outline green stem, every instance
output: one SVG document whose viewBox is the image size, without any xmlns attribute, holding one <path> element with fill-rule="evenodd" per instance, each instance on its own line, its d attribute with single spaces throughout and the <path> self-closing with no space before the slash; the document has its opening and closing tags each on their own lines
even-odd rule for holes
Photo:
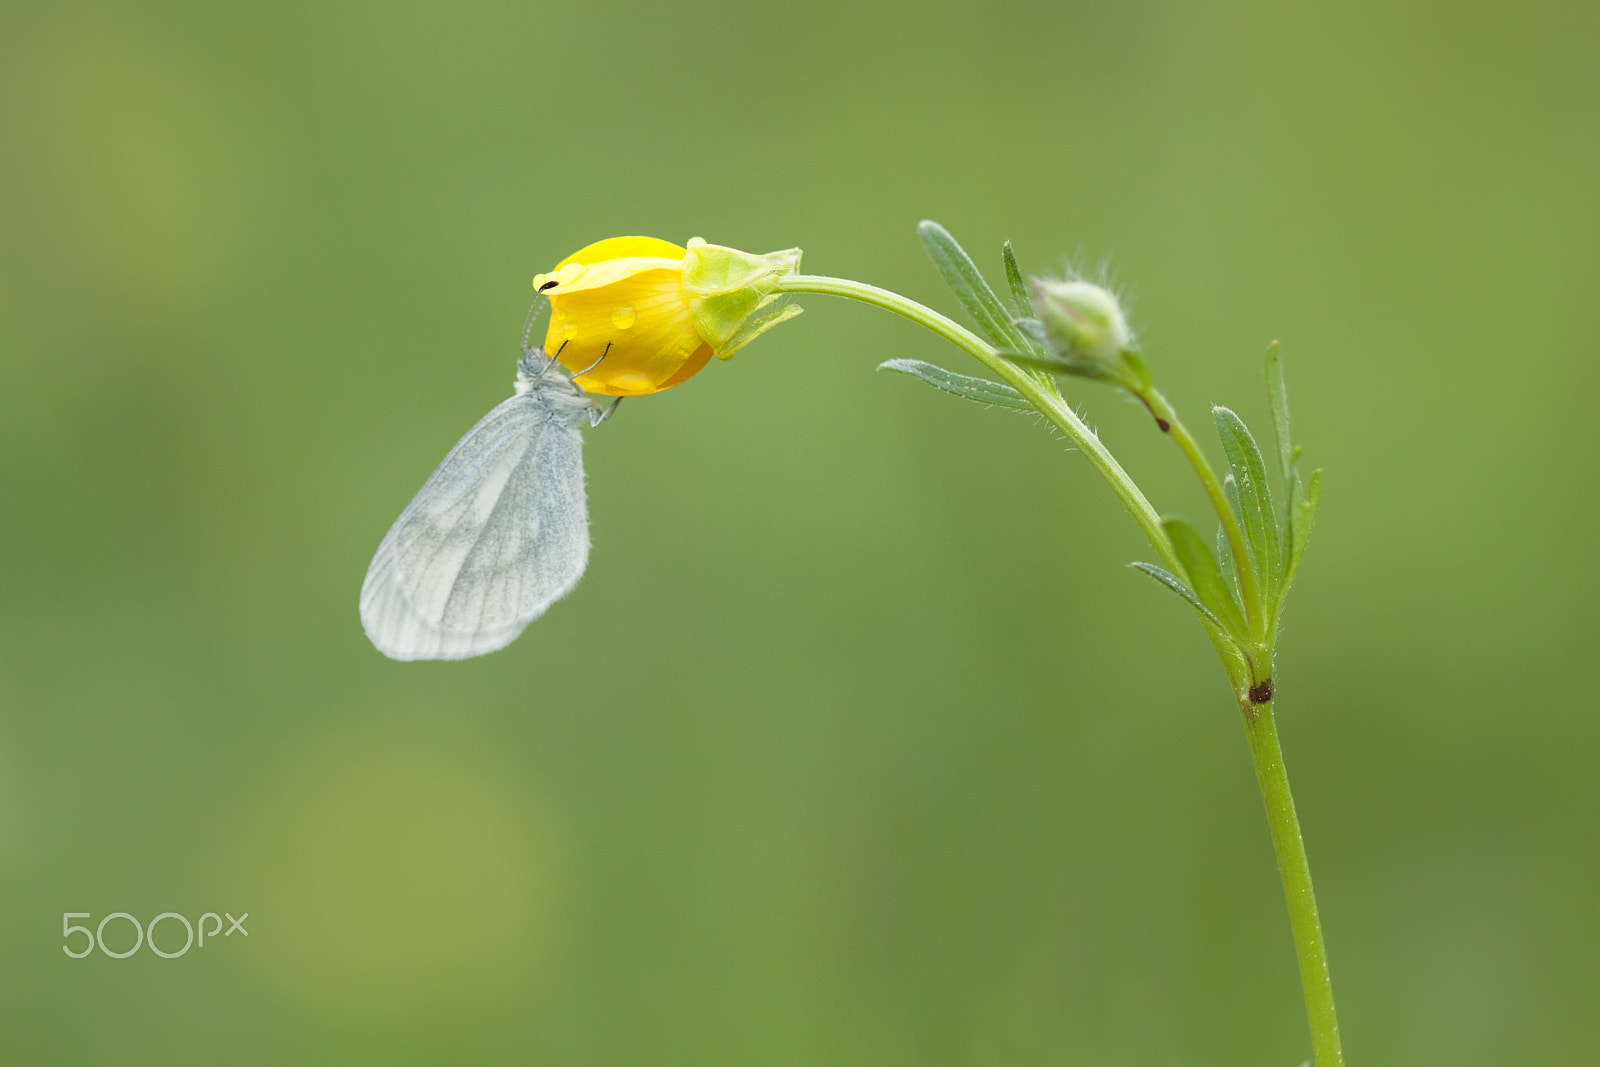
<svg viewBox="0 0 1600 1067">
<path fill-rule="evenodd" d="M 1246 700 L 1240 704 L 1252 759 L 1266 811 L 1290 917 L 1317 1067 L 1344 1067 L 1331 982 L 1310 871 L 1276 730 L 1272 702 L 1255 705 Z"/>
<path fill-rule="evenodd" d="M 1223 631 L 1201 620 L 1240 698 L 1247 734 L 1285 890 L 1301 972 L 1317 1067 L 1342 1067 L 1343 1062 L 1327 964 L 1307 860 L 1273 720 L 1272 703 L 1252 704 L 1248 694 L 1257 679 L 1255 657 L 1239 658 L 1239 651 Z M 1024 397 L 1072 441 L 1112 488 L 1169 569 L 1185 574 L 1154 508 L 1123 468 L 1059 394 L 1049 373 L 1020 368 L 975 334 L 937 312 L 894 292 L 850 280 L 822 276 L 788 275 L 776 285 L 779 292 L 823 294 L 857 300 L 899 314 L 962 348 Z M 1141 398 L 1176 441 L 1200 479 L 1223 525 L 1236 561 L 1247 616 L 1259 637 L 1265 612 L 1241 526 L 1212 467 L 1167 400 L 1151 387 Z M 1270 665 L 1272 644 L 1262 643 L 1255 651 Z"/>
<path fill-rule="evenodd" d="M 1222 525 L 1234 558 L 1246 619 L 1257 639 L 1264 637 L 1264 616 L 1261 595 L 1242 527 L 1226 497 L 1222 484 L 1205 455 L 1170 403 L 1158 390 L 1150 386 L 1140 396 L 1165 432 L 1171 436 L 1195 471 Z"/>
<path fill-rule="evenodd" d="M 1067 436 L 1111 487 L 1169 569 L 1184 573 L 1155 509 L 1101 441 L 1061 397 L 1048 373 L 1027 371 L 999 355 L 996 349 L 956 322 L 900 294 L 855 281 L 823 276 L 787 275 L 776 286 L 779 292 L 822 294 L 852 299 L 894 312 L 926 328 L 966 351 L 1018 392 Z"/>
</svg>

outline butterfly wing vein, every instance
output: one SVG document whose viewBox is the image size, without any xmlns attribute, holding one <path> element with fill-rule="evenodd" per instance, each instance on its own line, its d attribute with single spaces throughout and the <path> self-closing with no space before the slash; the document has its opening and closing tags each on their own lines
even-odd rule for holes
<svg viewBox="0 0 1600 1067">
<path fill-rule="evenodd" d="M 532 396 L 520 395 L 501 403 L 461 439 L 395 522 L 376 552 L 361 593 L 361 613 L 365 630 L 378 649 L 395 659 L 452 659 L 480 655 L 503 647 L 578 582 L 586 566 L 589 544 L 579 430 Z"/>
</svg>

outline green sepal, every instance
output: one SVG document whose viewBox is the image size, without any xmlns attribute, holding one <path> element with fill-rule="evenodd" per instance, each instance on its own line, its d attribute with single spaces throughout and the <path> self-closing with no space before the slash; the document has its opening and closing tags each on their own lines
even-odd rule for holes
<svg viewBox="0 0 1600 1067">
<path fill-rule="evenodd" d="M 1018 349 L 1026 347 L 1026 341 L 1012 323 L 1012 317 L 982 276 L 971 259 L 948 231 L 932 220 L 925 220 L 918 225 L 918 232 L 930 256 L 946 282 L 991 344 L 997 348 Z"/>
<path fill-rule="evenodd" d="M 714 353 L 720 360 L 730 360 L 739 350 L 757 337 L 776 326 L 802 313 L 804 309 L 799 305 L 786 299 L 769 296 L 742 320 L 737 328 L 721 348 L 714 349 Z"/>
<path fill-rule="evenodd" d="M 1002 255 L 1008 283 L 1019 317 L 1030 317 L 1035 314 L 1031 294 L 1021 273 L 1010 240 L 1003 243 Z"/>
<path fill-rule="evenodd" d="M 1128 566 L 1147 575 L 1169 590 L 1183 599 L 1205 619 L 1226 632 L 1227 627 L 1198 597 L 1182 580 L 1168 571 L 1154 564 L 1142 562 L 1132 562 Z"/>
<path fill-rule="evenodd" d="M 1178 519 L 1165 519 L 1162 524 L 1187 575 L 1189 586 L 1200 600 L 1219 621 L 1223 629 L 1237 640 L 1247 639 L 1247 629 L 1241 610 L 1220 573 L 1216 560 L 1200 535 L 1187 523 Z"/>
<path fill-rule="evenodd" d="M 1111 380 L 1138 396 L 1152 385 L 1152 376 L 1135 350 L 1124 350 L 1115 366 L 1111 367 L 1098 361 L 1072 359 L 1049 348 L 1041 341 L 1037 349 L 1021 350 L 1001 347 L 998 354 L 1018 364 L 1056 374 L 1063 374 L 1095 380 Z M 1021 333 L 1035 340 L 1039 339 L 1035 331 L 1041 328 L 1035 319 L 1019 319 L 1015 324 Z"/>
<path fill-rule="evenodd" d="M 956 373 L 923 361 L 908 359 L 892 359 L 879 364 L 878 369 L 885 369 L 911 375 L 945 392 L 984 404 L 1016 410 L 1031 411 L 1036 410 L 1017 390 L 1003 383 Z"/>
<path fill-rule="evenodd" d="M 1143 361 L 1139 351 L 1133 348 L 1126 348 L 1120 354 L 1118 360 L 1123 384 L 1137 396 L 1145 395 L 1153 384 L 1153 376 Z"/>
<path fill-rule="evenodd" d="M 1093 379 L 1101 379 L 1109 376 L 1109 372 L 1102 364 L 1085 361 L 1077 361 L 1065 358 L 1048 349 L 1023 349 L 1000 347 L 997 353 L 1012 362 L 1031 368 L 1042 370 L 1055 374 L 1064 374 Z M 1023 320 L 1028 323 L 1034 320 Z"/>
<path fill-rule="evenodd" d="M 1013 321 L 1013 325 L 1027 339 L 1033 342 L 1037 349 L 1042 352 L 1049 352 L 1047 336 L 1042 323 L 1037 318 L 1024 316 Z"/>
<path fill-rule="evenodd" d="M 1280 464 L 1280 472 L 1286 487 L 1291 480 L 1295 456 L 1291 432 L 1291 419 L 1286 384 L 1278 342 L 1274 341 L 1268 346 L 1265 357 L 1265 374 L 1269 403 Z"/>
<path fill-rule="evenodd" d="M 1212 409 L 1217 429 L 1228 459 L 1239 497 L 1238 516 L 1243 526 L 1251 556 L 1251 564 L 1261 586 L 1269 598 L 1274 596 L 1279 585 L 1281 572 L 1281 548 L 1277 521 L 1263 458 L 1253 436 L 1239 416 L 1226 407 L 1217 406 Z"/>
<path fill-rule="evenodd" d="M 752 254 L 690 238 L 682 265 L 681 286 L 697 333 L 711 347 L 718 359 L 728 360 L 755 337 L 800 313 L 801 309 L 774 292 L 781 279 L 798 271 L 802 251 L 796 248 L 765 254 Z"/>
</svg>

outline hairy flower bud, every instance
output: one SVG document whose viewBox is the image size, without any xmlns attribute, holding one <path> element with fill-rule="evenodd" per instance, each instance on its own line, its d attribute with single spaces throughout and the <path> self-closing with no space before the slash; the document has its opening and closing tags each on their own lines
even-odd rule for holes
<svg viewBox="0 0 1600 1067">
<path fill-rule="evenodd" d="M 1072 372 L 1092 378 L 1118 374 L 1120 357 L 1132 346 L 1132 336 L 1125 316 L 1115 296 L 1107 289 L 1089 282 L 1042 279 L 1034 281 L 1035 303 L 1038 317 L 1050 349 L 1067 364 Z"/>
</svg>

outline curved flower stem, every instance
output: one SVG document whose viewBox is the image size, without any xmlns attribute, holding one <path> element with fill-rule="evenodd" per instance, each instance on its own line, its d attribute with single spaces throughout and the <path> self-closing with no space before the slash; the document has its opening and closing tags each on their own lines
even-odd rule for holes
<svg viewBox="0 0 1600 1067">
<path fill-rule="evenodd" d="M 1255 705 L 1246 700 L 1240 704 L 1252 759 L 1264 803 L 1290 916 L 1311 1033 L 1316 1067 L 1344 1067 L 1330 976 L 1309 866 L 1276 730 L 1272 702 Z"/>
<path fill-rule="evenodd" d="M 1234 558 L 1246 620 L 1258 640 L 1264 636 L 1264 611 L 1259 587 L 1241 524 L 1227 500 L 1222 484 L 1203 452 L 1170 403 L 1157 389 L 1151 387 L 1137 394 L 1157 420 L 1158 424 L 1176 443 L 1196 473 L 1222 525 Z"/>
<path fill-rule="evenodd" d="M 897 313 L 962 348 L 1019 393 L 1066 435 L 1098 471 L 1145 534 L 1165 565 L 1176 573 L 1184 573 L 1154 507 L 1103 444 L 1060 395 L 1048 373 L 1028 371 L 1001 357 L 995 348 L 954 321 L 900 294 L 848 279 L 795 274 L 783 277 L 776 287 L 779 292 L 824 294 L 852 299 Z"/>
</svg>

